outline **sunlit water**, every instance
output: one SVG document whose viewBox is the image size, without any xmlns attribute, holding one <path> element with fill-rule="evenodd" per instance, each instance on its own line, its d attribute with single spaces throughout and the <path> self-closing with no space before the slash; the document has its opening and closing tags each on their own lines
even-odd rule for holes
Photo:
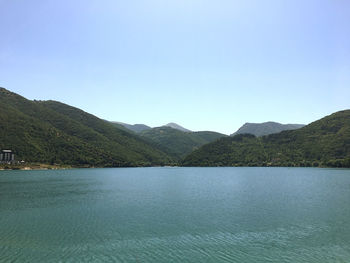
<svg viewBox="0 0 350 263">
<path fill-rule="evenodd" d="M 250 262 L 295 262 L 350 262 L 350 170 L 303 168 L 127 168 L 122 169 L 85 169 L 50 171 L 0 171 L 0 262 L 7 262 Z"/>
</svg>

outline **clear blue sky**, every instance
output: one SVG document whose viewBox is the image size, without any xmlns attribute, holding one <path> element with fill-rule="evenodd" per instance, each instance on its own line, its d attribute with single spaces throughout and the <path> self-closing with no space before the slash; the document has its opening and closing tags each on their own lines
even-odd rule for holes
<svg viewBox="0 0 350 263">
<path fill-rule="evenodd" d="M 80 108 L 105 119 L 133 123 L 144 123 L 155 127 L 172 121 L 192 130 L 214 130 L 228 134 L 233 132 L 245 122 L 277 121 L 284 123 L 308 123 L 339 110 L 350 108 L 350 0 L 344 0 L 193 0 L 58 0 L 0 0 L 0 85 L 30 99 L 54 99 Z"/>
</svg>

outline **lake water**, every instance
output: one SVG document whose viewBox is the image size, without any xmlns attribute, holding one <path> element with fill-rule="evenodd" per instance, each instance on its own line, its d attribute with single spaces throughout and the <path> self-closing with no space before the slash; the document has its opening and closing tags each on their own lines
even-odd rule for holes
<svg viewBox="0 0 350 263">
<path fill-rule="evenodd" d="M 0 262 L 237 262 L 241 263 L 268 262 L 308 262 L 350 262 L 350 169 L 286 168 L 121 168 L 115 169 L 86 169 L 47 171 L 0 171 Z"/>
</svg>

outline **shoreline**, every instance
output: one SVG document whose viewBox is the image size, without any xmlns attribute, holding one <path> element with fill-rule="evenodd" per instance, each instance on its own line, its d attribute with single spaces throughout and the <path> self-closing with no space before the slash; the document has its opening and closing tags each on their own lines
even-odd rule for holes
<svg viewBox="0 0 350 263">
<path fill-rule="evenodd" d="M 36 164 L 18 165 L 7 164 L 5 165 L 0 165 L 0 171 L 7 170 L 58 170 L 71 169 L 75 167 L 68 165 L 56 165 L 40 164 Z"/>
<path fill-rule="evenodd" d="M 186 166 L 174 165 L 172 166 L 168 165 L 162 166 L 158 165 L 154 166 L 129 166 L 121 167 L 100 166 L 102 167 L 96 166 L 82 166 L 60 165 L 35 164 L 35 165 L 16 166 L 12 167 L 9 164 L 4 167 L 0 167 L 0 171 L 20 170 L 23 171 L 55 170 L 81 169 L 108 168 L 155 168 L 159 167 L 166 168 L 176 168 L 180 167 L 185 168 L 311 168 L 346 169 L 350 169 L 350 167 L 341 167 L 319 166 L 318 167 L 312 166 Z"/>
</svg>

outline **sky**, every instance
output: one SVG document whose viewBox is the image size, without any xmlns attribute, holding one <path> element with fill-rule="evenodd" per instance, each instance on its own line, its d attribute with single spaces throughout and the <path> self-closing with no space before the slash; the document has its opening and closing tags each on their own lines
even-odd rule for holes
<svg viewBox="0 0 350 263">
<path fill-rule="evenodd" d="M 46 100 L 52 99 L 80 108 L 103 119 L 134 124 L 142 123 L 152 126 L 160 126 L 172 121 L 192 130 L 210 130 L 231 134 L 246 122 L 276 121 L 283 123 L 309 123 L 337 111 L 350 108 L 350 1 L 346 0 L 185 0 L 30 0 L 0 0 L 0 85 L 29 99 Z"/>
</svg>

